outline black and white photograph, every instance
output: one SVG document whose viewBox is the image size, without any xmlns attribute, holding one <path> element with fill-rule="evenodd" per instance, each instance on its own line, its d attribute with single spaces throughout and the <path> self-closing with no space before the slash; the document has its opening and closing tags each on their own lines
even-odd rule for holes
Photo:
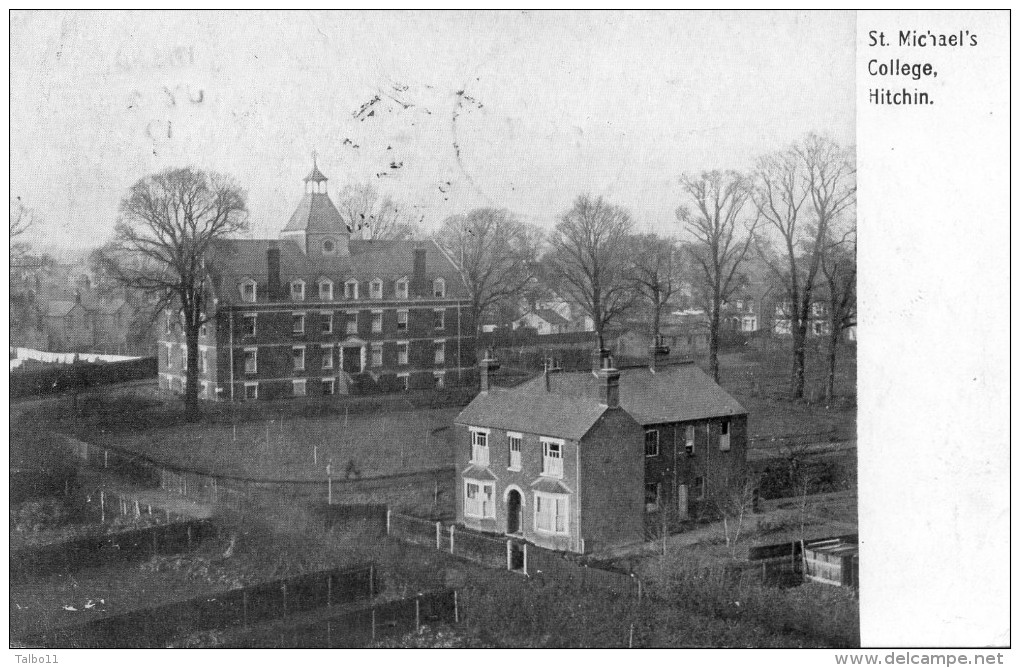
<svg viewBox="0 0 1020 668">
<path fill-rule="evenodd" d="M 17 663 L 119 665 L 133 648 L 164 662 L 166 649 L 730 649 L 824 651 L 699 655 L 699 661 L 752 659 L 789 665 L 935 663 L 1002 664 L 1009 637 L 1009 330 L 1000 317 L 1009 307 L 1009 12 L 253 10 L 9 11 L 9 659 Z M 204 666 L 234 655 L 193 653 Z"/>
</svg>

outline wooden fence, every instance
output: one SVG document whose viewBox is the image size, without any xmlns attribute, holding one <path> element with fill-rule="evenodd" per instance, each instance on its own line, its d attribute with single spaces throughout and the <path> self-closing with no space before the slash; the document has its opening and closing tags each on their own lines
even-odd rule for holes
<svg viewBox="0 0 1020 668">
<path fill-rule="evenodd" d="M 508 570 L 539 579 L 557 579 L 625 596 L 642 597 L 642 582 L 632 574 L 590 566 L 578 560 L 577 555 L 568 555 L 538 547 L 520 539 L 487 535 L 465 529 L 457 525 L 430 521 L 401 514 L 390 511 L 387 523 L 387 534 L 401 540 L 431 547 L 488 567 Z"/>
<path fill-rule="evenodd" d="M 164 648 L 176 639 L 201 631 L 251 625 L 279 620 L 311 610 L 372 600 L 377 593 L 374 566 L 370 564 L 352 569 L 333 569 L 198 597 L 157 607 L 113 615 L 75 626 L 49 630 L 20 638 L 19 643 L 31 648 Z"/>
<path fill-rule="evenodd" d="M 423 625 L 459 622 L 456 593 L 453 589 L 419 594 L 415 597 L 385 602 L 319 619 L 281 626 L 268 632 L 259 630 L 226 641 L 225 646 L 235 648 L 352 648 L 364 647 L 383 638 L 403 635 L 420 629 Z"/>
<path fill-rule="evenodd" d="M 190 549 L 201 541 L 216 534 L 216 527 L 205 520 L 193 520 L 107 534 L 12 550 L 10 556 L 10 569 L 12 574 L 67 572 L 72 573 L 86 568 L 118 561 L 142 561 L 157 555 L 178 553 Z"/>
</svg>

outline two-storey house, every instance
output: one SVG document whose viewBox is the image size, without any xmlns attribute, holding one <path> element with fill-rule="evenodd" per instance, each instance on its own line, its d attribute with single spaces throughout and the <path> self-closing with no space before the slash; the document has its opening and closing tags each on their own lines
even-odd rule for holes
<svg viewBox="0 0 1020 668">
<path fill-rule="evenodd" d="M 642 539 L 646 515 L 673 509 L 681 519 L 713 509 L 713 503 L 741 483 L 746 461 L 747 417 L 744 408 L 692 362 L 668 363 L 663 348 L 656 348 L 648 366 L 613 369 L 603 354 L 601 370 L 572 372 L 550 371 L 513 389 L 485 390 L 457 417 L 458 521 L 480 531 L 516 534 L 540 546 L 582 552 Z M 488 361 L 482 360 L 484 380 Z"/>
<path fill-rule="evenodd" d="M 198 341 L 200 394 L 203 398 L 248 401 L 286 397 L 323 396 L 363 392 L 370 388 L 389 390 L 433 387 L 466 382 L 475 375 L 475 328 L 466 291 L 453 263 L 434 242 L 355 239 L 350 232 L 354 225 L 344 221 L 326 191 L 326 177 L 315 167 L 306 179 L 306 193 L 278 239 L 224 239 L 213 242 L 204 258 L 213 309 Z M 180 392 L 184 385 L 187 348 L 178 315 L 169 310 L 160 324 L 159 369 L 161 387 Z"/>
</svg>

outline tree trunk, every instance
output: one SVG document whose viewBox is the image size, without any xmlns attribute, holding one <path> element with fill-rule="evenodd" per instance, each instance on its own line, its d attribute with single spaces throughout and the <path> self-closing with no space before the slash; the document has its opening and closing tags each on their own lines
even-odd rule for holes
<svg viewBox="0 0 1020 668">
<path fill-rule="evenodd" d="M 840 342 L 841 331 L 833 321 L 829 340 L 828 359 L 828 373 L 826 385 L 826 398 L 829 403 L 834 399 L 835 394 L 834 390 L 836 369 L 837 349 Z"/>
<path fill-rule="evenodd" d="M 199 326 L 197 323 L 188 327 L 185 335 L 187 348 L 186 373 L 184 399 L 186 417 L 190 420 L 196 420 L 199 414 L 198 401 L 198 348 Z"/>
<path fill-rule="evenodd" d="M 720 305 L 717 303 L 712 306 L 712 313 L 710 323 L 709 358 L 710 372 L 714 380 L 719 383 L 719 363 L 718 359 L 720 324 Z"/>
<path fill-rule="evenodd" d="M 791 383 L 791 390 L 792 398 L 801 400 L 804 396 L 805 384 L 805 355 L 807 323 L 802 320 L 793 330 L 793 363 Z"/>
</svg>

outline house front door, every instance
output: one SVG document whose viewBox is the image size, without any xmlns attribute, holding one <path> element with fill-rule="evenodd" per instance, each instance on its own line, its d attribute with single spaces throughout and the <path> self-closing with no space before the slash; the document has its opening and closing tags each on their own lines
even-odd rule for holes
<svg viewBox="0 0 1020 668">
<path fill-rule="evenodd" d="M 520 493 L 515 490 L 511 490 L 507 497 L 507 534 L 518 534 L 521 530 L 521 514 L 522 506 Z"/>
</svg>

